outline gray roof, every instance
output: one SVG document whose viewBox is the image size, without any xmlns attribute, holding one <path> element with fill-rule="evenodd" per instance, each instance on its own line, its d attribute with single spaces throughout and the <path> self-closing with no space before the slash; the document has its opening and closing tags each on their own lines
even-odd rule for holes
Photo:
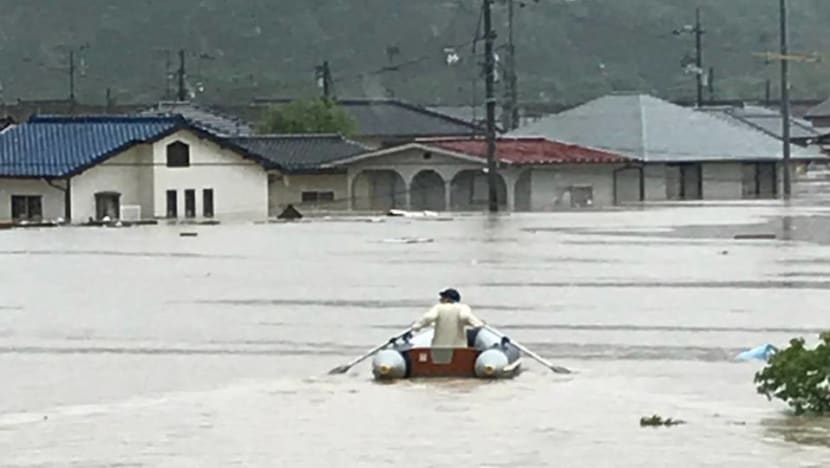
<svg viewBox="0 0 830 468">
<path fill-rule="evenodd" d="M 481 128 L 467 121 L 413 104 L 394 99 L 370 99 L 338 99 L 337 104 L 354 119 L 357 125 L 357 135 L 365 137 L 400 137 L 461 136 L 470 135 Z M 277 104 L 291 102 L 291 99 L 256 99 L 255 104 Z"/>
<path fill-rule="evenodd" d="M 648 95 L 624 93 L 615 93 L 588 102 L 580 106 L 558 114 L 547 117 L 511 132 L 511 136 L 537 136 L 604 149 L 649 162 L 756 160 L 782 159 L 783 150 L 781 141 L 766 134 L 710 114 L 683 107 Z M 793 146 L 792 157 L 816 157 L 817 153 Z"/>
<path fill-rule="evenodd" d="M 180 115 L 193 124 L 207 131 L 215 134 L 219 136 L 233 136 L 250 135 L 254 133 L 252 126 L 248 123 L 238 118 L 228 115 L 223 114 L 215 110 L 189 102 L 171 101 L 162 101 L 157 105 L 140 113 L 144 115 Z"/>
<path fill-rule="evenodd" d="M 805 117 L 809 118 L 830 117 L 830 97 L 828 99 L 811 108 L 805 113 Z"/>
<path fill-rule="evenodd" d="M 486 110 L 483 105 L 479 106 L 464 105 L 452 106 L 447 105 L 445 106 L 428 106 L 427 109 L 434 112 L 467 122 L 474 123 L 480 123 L 486 121 Z M 495 114 L 497 122 L 499 122 L 502 116 L 503 108 L 497 105 Z"/>
<path fill-rule="evenodd" d="M 757 130 L 781 140 L 783 139 L 782 117 L 778 111 L 759 106 L 746 105 L 741 107 L 731 107 L 733 106 L 703 108 L 701 110 L 722 118 L 728 119 L 738 124 Z M 815 129 L 808 121 L 790 117 L 790 135 L 792 139 L 805 140 L 816 139 L 828 133 Z"/>
<path fill-rule="evenodd" d="M 349 140 L 337 134 L 304 134 L 302 135 L 270 135 L 239 137 L 230 138 L 231 142 L 271 162 L 267 167 L 289 172 L 295 171 L 299 172 L 319 170 L 321 165 L 368 151 L 368 147 Z"/>
<path fill-rule="evenodd" d="M 15 122 L 12 118 L 8 117 L 3 117 L 1 118 L 0 119 L 0 132 L 1 132 L 13 126 L 14 126 Z"/>
</svg>

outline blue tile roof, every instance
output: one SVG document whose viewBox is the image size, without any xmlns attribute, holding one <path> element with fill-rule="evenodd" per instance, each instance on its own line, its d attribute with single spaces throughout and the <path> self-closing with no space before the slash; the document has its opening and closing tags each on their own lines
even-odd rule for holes
<svg viewBox="0 0 830 468">
<path fill-rule="evenodd" d="M 87 116 L 77 117 L 55 116 L 34 116 L 25 123 L 0 133 L 0 176 L 11 177 L 62 177 L 75 174 L 138 143 L 154 141 L 190 124 L 180 116 Z"/>
</svg>

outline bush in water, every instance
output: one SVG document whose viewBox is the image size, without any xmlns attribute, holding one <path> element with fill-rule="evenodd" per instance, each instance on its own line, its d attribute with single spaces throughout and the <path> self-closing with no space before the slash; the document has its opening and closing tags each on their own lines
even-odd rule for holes
<svg viewBox="0 0 830 468">
<path fill-rule="evenodd" d="M 770 400 L 774 397 L 784 401 L 799 415 L 807 413 L 822 415 L 830 414 L 830 330 L 820 335 L 820 342 L 815 349 L 807 349 L 803 338 L 791 339 L 789 347 L 778 351 L 771 356 L 766 367 L 754 375 L 758 393 L 765 395 Z"/>
</svg>

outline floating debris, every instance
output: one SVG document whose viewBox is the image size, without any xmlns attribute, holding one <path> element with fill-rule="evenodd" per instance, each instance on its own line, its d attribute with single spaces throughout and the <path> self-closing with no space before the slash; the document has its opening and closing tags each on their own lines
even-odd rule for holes
<svg viewBox="0 0 830 468">
<path fill-rule="evenodd" d="M 291 220 L 295 220 L 303 218 L 303 215 L 292 205 L 290 203 L 278 217 L 278 219 Z"/>
<path fill-rule="evenodd" d="M 387 212 L 387 216 L 394 217 L 420 218 L 421 217 L 438 217 L 438 213 L 433 211 L 407 211 L 395 209 L 392 209 Z"/>
<path fill-rule="evenodd" d="M 649 417 L 642 417 L 640 420 L 640 427 L 656 427 L 661 426 L 670 427 L 672 426 L 686 424 L 686 422 L 681 420 L 677 420 L 670 418 L 664 419 L 658 415 L 654 415 Z"/>
<path fill-rule="evenodd" d="M 408 244 L 429 243 L 433 243 L 435 239 L 429 238 L 409 238 L 403 237 L 405 238 L 398 238 L 384 239 L 381 243 L 402 244 Z"/>
<path fill-rule="evenodd" d="M 761 233 L 757 234 L 736 234 L 734 237 L 735 240 L 774 240 L 778 237 L 774 234 L 768 234 Z"/>
</svg>

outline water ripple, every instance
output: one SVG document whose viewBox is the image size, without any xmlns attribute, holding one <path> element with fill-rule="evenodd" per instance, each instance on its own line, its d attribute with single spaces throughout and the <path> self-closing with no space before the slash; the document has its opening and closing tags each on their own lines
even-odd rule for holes
<svg viewBox="0 0 830 468">
<path fill-rule="evenodd" d="M 499 287 L 522 288 L 538 287 L 557 288 L 693 288 L 716 289 L 774 289 L 830 290 L 830 281 L 812 281 L 802 280 L 796 281 L 774 280 L 746 281 L 708 281 L 626 281 L 604 282 L 588 281 L 582 282 L 578 281 L 568 282 L 491 282 L 479 283 L 478 286 L 487 287 Z"/>
</svg>

